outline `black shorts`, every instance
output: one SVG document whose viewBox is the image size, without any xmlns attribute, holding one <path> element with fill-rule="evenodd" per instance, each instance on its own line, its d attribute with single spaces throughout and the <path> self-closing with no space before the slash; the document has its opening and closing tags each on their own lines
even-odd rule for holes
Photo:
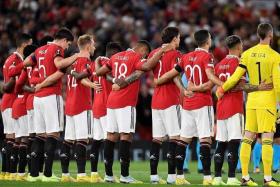
<svg viewBox="0 0 280 187">
<path fill-rule="evenodd" d="M 280 138 L 280 124 L 276 124 L 276 130 L 274 134 L 274 140 L 276 138 Z"/>
</svg>

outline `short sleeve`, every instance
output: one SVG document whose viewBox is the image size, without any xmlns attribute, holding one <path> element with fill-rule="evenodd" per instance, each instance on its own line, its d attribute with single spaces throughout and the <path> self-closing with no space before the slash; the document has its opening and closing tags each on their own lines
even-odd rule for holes
<svg viewBox="0 0 280 187">
<path fill-rule="evenodd" d="M 212 54 L 209 54 L 206 58 L 204 62 L 203 61 L 204 64 L 204 68 L 206 69 L 210 69 L 208 68 L 213 69 L 214 69 L 214 59 Z"/>
<path fill-rule="evenodd" d="M 135 69 L 138 70 L 142 70 L 142 65 L 147 62 L 147 59 L 140 59 L 139 61 L 138 59 L 135 65 Z"/>
<path fill-rule="evenodd" d="M 58 57 L 62 57 L 63 59 L 64 55 L 63 50 L 59 48 L 56 48 L 54 52 L 54 58 Z"/>
<path fill-rule="evenodd" d="M 107 62 L 105 62 L 103 66 L 106 65 L 111 71 L 112 67 L 112 63 L 113 59 L 111 57 L 109 61 L 108 59 Z"/>
<path fill-rule="evenodd" d="M 30 58 L 33 65 L 36 64 L 37 64 L 37 60 L 35 54 L 36 53 L 33 53 Z"/>
</svg>

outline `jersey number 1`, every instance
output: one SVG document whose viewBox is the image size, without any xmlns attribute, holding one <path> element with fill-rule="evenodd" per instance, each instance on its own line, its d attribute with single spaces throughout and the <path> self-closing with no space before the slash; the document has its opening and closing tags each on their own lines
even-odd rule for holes
<svg viewBox="0 0 280 187">
<path fill-rule="evenodd" d="M 261 76 L 261 71 L 260 62 L 256 62 L 257 66 L 258 66 L 258 70 L 259 80 L 259 84 L 261 84 L 261 79 L 262 81 Z"/>
</svg>

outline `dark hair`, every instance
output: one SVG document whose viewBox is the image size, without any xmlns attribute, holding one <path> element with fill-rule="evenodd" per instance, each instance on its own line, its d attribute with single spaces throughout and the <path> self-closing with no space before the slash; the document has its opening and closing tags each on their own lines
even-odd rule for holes
<svg viewBox="0 0 280 187">
<path fill-rule="evenodd" d="M 178 36 L 179 34 L 179 29 L 176 27 L 166 27 L 166 29 L 165 27 L 161 33 L 161 36 L 163 43 L 170 43 L 173 39 L 173 38 Z"/>
<path fill-rule="evenodd" d="M 269 32 L 273 31 L 273 28 L 271 24 L 269 23 L 260 23 L 258 26 L 257 30 L 257 34 L 260 39 L 265 39 L 267 36 Z"/>
<path fill-rule="evenodd" d="M 29 40 L 33 38 L 32 37 L 31 35 L 26 33 L 24 33 L 20 34 L 20 35 L 16 41 L 16 46 L 19 47 L 23 44 L 27 42 L 29 42 Z"/>
<path fill-rule="evenodd" d="M 48 35 L 46 36 L 44 36 L 39 42 L 39 46 L 43 46 L 47 44 L 49 42 L 53 41 L 54 39 L 52 36 Z"/>
<path fill-rule="evenodd" d="M 65 28 L 62 28 L 57 32 L 56 33 L 54 36 L 54 39 L 59 39 L 57 40 L 62 39 L 66 39 L 67 41 L 71 41 L 71 43 L 74 39 L 74 37 L 71 31 L 68 29 L 64 27 Z"/>
<path fill-rule="evenodd" d="M 37 46 L 33 44 L 29 45 L 28 45 L 24 48 L 23 53 L 25 59 L 27 57 L 37 49 Z"/>
<path fill-rule="evenodd" d="M 236 35 L 233 35 L 229 36 L 226 38 L 225 43 L 228 49 L 231 49 L 235 47 L 236 45 L 241 43 L 242 42 L 240 37 Z"/>
<path fill-rule="evenodd" d="M 210 34 L 208 30 L 202 29 L 203 30 L 199 30 L 194 33 L 194 38 L 196 43 L 199 47 L 202 46 L 208 41 L 209 35 Z"/>
<path fill-rule="evenodd" d="M 106 47 L 106 51 L 112 50 L 119 51 L 119 52 L 122 51 L 122 47 L 121 47 L 120 43 L 116 42 L 111 42 L 107 43 Z"/>
<path fill-rule="evenodd" d="M 139 40 L 137 43 L 138 46 L 145 46 L 147 49 L 149 54 L 151 51 L 151 47 L 149 42 L 145 40 Z"/>
</svg>

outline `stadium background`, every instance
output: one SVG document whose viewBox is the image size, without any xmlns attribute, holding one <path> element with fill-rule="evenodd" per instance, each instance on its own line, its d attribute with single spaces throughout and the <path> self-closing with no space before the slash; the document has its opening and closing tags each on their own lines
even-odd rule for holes
<svg viewBox="0 0 280 187">
<path fill-rule="evenodd" d="M 35 43 L 43 37 L 47 35 L 53 35 L 61 26 L 65 26 L 69 28 L 78 36 L 85 33 L 90 33 L 94 35 L 97 49 L 93 58 L 104 54 L 106 43 L 110 41 L 117 41 L 121 43 L 124 49 L 131 47 L 138 39 L 145 39 L 149 41 L 154 49 L 161 44 L 161 39 L 160 32 L 166 26 L 176 26 L 180 28 L 181 34 L 181 38 L 180 51 L 184 53 L 189 51 L 195 48 L 191 37 L 194 31 L 202 28 L 210 30 L 214 41 L 211 50 L 217 62 L 223 58 L 228 53 L 223 44 L 223 41 L 227 35 L 238 34 L 243 40 L 245 49 L 257 43 L 256 30 L 258 23 L 262 21 L 267 21 L 271 22 L 275 29 L 275 36 L 273 44 L 273 48 L 280 52 L 280 3 L 276 0 L 172 0 L 89 0 L 82 1 L 71 0 L 0 0 L 0 67 L 2 67 L 7 56 L 15 50 L 15 41 L 20 32 L 24 32 L 32 34 Z M 135 139 L 139 140 L 134 148 L 133 158 L 146 159 L 149 152 L 147 141 L 151 140 L 151 111 L 150 107 L 153 89 L 151 75 L 147 75 L 143 78 L 137 108 L 137 127 Z M 66 54 L 70 54 L 78 48 L 73 44 Z M 1 70 L 0 79 L 3 79 Z M 1 136 L 3 139 L 3 131 L 1 131 Z M 1 130 L 4 129 L 1 122 Z M 140 149 L 135 152 L 136 147 Z"/>
</svg>

